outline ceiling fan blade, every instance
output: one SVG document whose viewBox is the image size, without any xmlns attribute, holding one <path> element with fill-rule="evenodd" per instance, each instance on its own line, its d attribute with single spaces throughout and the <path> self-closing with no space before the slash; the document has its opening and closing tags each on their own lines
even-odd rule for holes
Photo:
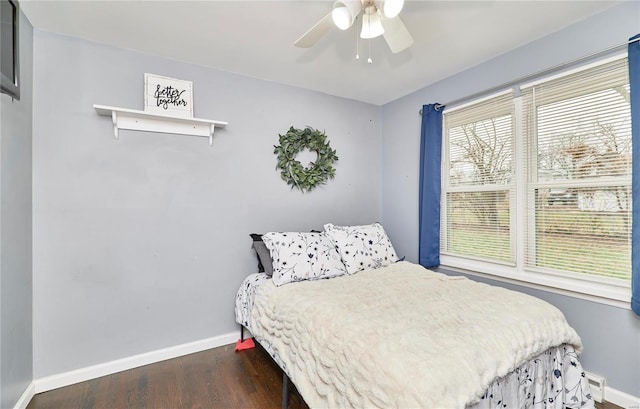
<svg viewBox="0 0 640 409">
<path fill-rule="evenodd" d="M 303 35 L 294 43 L 295 46 L 303 48 L 310 48 L 323 36 L 334 26 L 332 18 L 332 13 L 330 12 Z"/>
<path fill-rule="evenodd" d="M 399 17 L 389 18 L 382 18 L 381 21 L 384 31 L 383 36 L 387 43 L 393 53 L 399 53 L 412 45 L 414 41 L 412 37 Z"/>
</svg>

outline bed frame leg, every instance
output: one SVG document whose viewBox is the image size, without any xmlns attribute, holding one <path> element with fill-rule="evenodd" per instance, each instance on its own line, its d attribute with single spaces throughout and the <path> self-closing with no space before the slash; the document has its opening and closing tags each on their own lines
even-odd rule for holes
<svg viewBox="0 0 640 409">
<path fill-rule="evenodd" d="M 288 405 L 288 383 L 289 379 L 286 373 L 283 370 L 283 380 L 282 401 L 282 409 L 287 409 Z"/>
<path fill-rule="evenodd" d="M 244 325 L 241 325 L 241 336 L 240 338 L 241 342 L 244 342 Z"/>
</svg>

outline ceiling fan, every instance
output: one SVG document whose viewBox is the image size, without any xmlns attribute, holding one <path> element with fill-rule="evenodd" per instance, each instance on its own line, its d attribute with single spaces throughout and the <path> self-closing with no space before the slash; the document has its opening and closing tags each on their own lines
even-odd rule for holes
<svg viewBox="0 0 640 409">
<path fill-rule="evenodd" d="M 393 53 L 401 52 L 413 44 L 413 39 L 403 23 L 398 16 L 404 5 L 404 0 L 336 0 L 333 9 L 295 42 L 295 46 L 303 48 L 311 47 L 334 26 L 342 30 L 347 30 L 353 25 L 357 17 L 362 13 L 362 26 L 360 37 L 364 39 L 374 38 L 382 35 Z"/>
</svg>

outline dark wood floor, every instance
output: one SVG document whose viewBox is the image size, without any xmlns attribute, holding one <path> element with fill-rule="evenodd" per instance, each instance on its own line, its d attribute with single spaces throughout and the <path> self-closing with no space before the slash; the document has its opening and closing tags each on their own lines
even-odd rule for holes
<svg viewBox="0 0 640 409">
<path fill-rule="evenodd" d="M 36 395 L 26 409 L 119 409 L 132 408 L 174 409 L 187 408 L 192 409 L 235 408 L 281 408 L 282 384 L 282 372 L 259 345 L 254 349 L 234 353 L 233 344 L 145 366 L 65 387 Z M 309 409 L 292 385 L 289 394 L 289 409 Z M 597 409 L 623 409 L 612 404 L 597 405 Z"/>
<path fill-rule="evenodd" d="M 614 403 L 605 402 L 603 403 L 596 403 L 596 409 L 624 409 L 623 407 L 616 405 L 612 404 Z"/>
<path fill-rule="evenodd" d="M 35 395 L 26 409 L 103 409 L 146 408 L 162 409 L 197 408 L 207 409 L 220 408 L 282 408 L 282 372 L 260 346 L 250 350 L 234 352 L 233 344 L 129 370 Z M 290 382 L 289 409 L 309 409 Z"/>
<path fill-rule="evenodd" d="M 621 407 L 608 402 L 603 402 L 605 403 L 596 403 L 596 409 L 625 409 Z"/>
</svg>

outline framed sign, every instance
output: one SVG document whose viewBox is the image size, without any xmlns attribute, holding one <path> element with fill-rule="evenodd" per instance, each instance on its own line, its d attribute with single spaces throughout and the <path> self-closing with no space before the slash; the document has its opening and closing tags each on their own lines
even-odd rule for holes
<svg viewBox="0 0 640 409">
<path fill-rule="evenodd" d="M 144 76 L 144 111 L 150 113 L 165 115 L 174 117 L 193 118 L 193 95 L 192 82 L 145 73 Z"/>
</svg>

